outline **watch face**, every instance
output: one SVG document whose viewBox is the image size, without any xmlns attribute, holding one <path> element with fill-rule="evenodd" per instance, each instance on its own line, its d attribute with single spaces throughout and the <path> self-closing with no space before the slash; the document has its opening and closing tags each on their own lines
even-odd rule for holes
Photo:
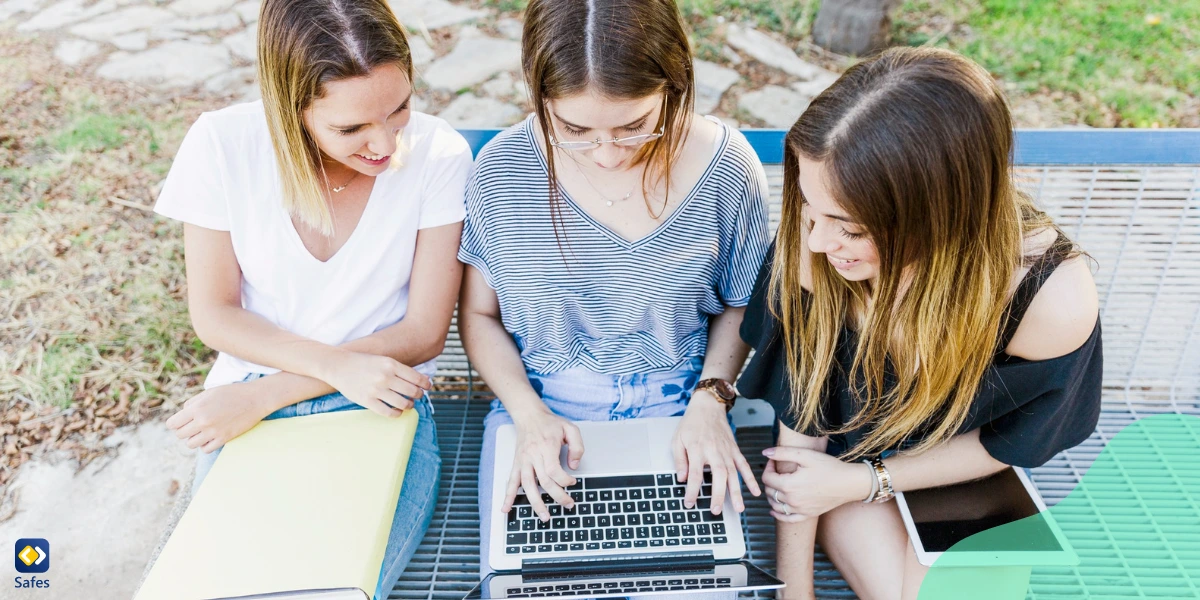
<svg viewBox="0 0 1200 600">
<path fill-rule="evenodd" d="M 720 380 L 717 387 L 722 398 L 726 400 L 733 400 L 737 398 L 737 393 L 733 385 L 729 381 Z"/>
<path fill-rule="evenodd" d="M 701 386 L 710 389 L 719 397 L 724 400 L 729 401 L 736 399 L 737 393 L 733 386 L 730 382 L 720 379 L 714 378 L 701 382 Z"/>
</svg>

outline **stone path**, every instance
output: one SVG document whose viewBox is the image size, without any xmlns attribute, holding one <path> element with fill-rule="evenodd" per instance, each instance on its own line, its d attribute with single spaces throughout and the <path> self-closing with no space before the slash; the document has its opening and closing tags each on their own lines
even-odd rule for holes
<svg viewBox="0 0 1200 600">
<path fill-rule="evenodd" d="M 195 90 L 243 101 L 258 98 L 254 66 L 258 0 L 0 0 L 0 31 L 11 30 L 17 34 L 49 36 L 56 41 L 54 54 L 61 63 L 116 81 L 126 81 L 160 90 Z M 440 115 L 458 127 L 497 127 L 512 124 L 529 112 L 528 94 L 519 74 L 521 22 L 493 11 L 442 0 L 390 0 L 392 7 L 411 32 L 411 45 L 419 79 L 417 109 Z M 723 29 L 722 64 L 697 59 L 697 113 L 714 114 L 738 126 L 788 127 L 814 96 L 834 81 L 837 75 L 800 58 L 792 48 L 769 34 L 718 18 L 718 37 Z"/>
</svg>

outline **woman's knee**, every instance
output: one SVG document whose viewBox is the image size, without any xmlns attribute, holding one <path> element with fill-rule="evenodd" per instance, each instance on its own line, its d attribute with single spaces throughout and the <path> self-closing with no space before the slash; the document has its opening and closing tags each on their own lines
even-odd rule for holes
<svg viewBox="0 0 1200 600">
<path fill-rule="evenodd" d="M 864 600 L 901 600 L 907 553 L 911 545 L 898 512 L 893 503 L 879 504 L 847 503 L 819 517 L 816 535 L 817 542 L 829 557 L 855 593 Z"/>
</svg>

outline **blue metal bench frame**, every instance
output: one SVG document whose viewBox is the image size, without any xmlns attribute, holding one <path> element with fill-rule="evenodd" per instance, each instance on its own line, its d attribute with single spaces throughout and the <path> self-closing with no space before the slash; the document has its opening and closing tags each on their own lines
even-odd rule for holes
<svg viewBox="0 0 1200 600">
<path fill-rule="evenodd" d="M 1200 165 L 1200 129 L 1147 130 L 1131 129 L 1071 129 L 1019 130 L 1016 133 L 1014 165 L 1083 166 L 1110 165 Z M 786 131 L 770 129 L 741 130 L 764 164 L 779 164 L 783 158 L 783 141 Z M 503 130 L 499 129 L 470 129 L 461 131 L 476 154 L 489 141 Z"/>
<path fill-rule="evenodd" d="M 1014 155 L 1019 177 L 1034 196 L 1060 203 L 1062 212 L 1079 220 L 1072 231 L 1106 269 L 1106 260 L 1112 263 L 1110 278 L 1099 278 L 1107 348 L 1130 348 L 1110 370 L 1106 363 L 1104 415 L 1092 438 L 1034 471 L 1034 480 L 1051 506 L 1067 494 L 1113 433 L 1141 416 L 1165 411 L 1200 415 L 1200 130 L 1068 130 L 1018 130 Z M 483 418 L 493 398 L 463 358 L 456 331 L 452 331 L 443 364 L 466 364 L 465 369 L 440 379 L 435 397 L 443 466 L 438 512 L 418 552 L 390 598 L 459 599 L 479 580 L 477 482 Z M 750 560 L 770 569 L 774 566 L 773 523 L 764 500 L 751 501 L 744 516 Z M 765 165 L 774 165 L 773 192 L 778 193 L 778 164 L 782 159 L 783 130 L 750 130 L 743 131 Z M 818 598 L 855 598 L 835 569 L 818 549 L 815 577 Z M 764 463 L 759 450 L 771 444 L 769 428 L 742 426 L 738 432 L 739 442 L 757 471 Z M 476 152 L 501 130 L 462 130 Z M 1122 304 L 1124 299 L 1145 297 L 1146 315 L 1127 316 L 1142 304 Z M 1160 340 L 1163 319 L 1170 320 L 1179 335 Z M 1099 224 L 1096 240 L 1089 245 L 1090 218 Z M 1038 598 L 1039 579 L 1035 570 L 1031 598 Z M 1165 357 L 1154 354 L 1165 347 Z M 749 412 L 764 410 L 759 404 Z"/>
</svg>

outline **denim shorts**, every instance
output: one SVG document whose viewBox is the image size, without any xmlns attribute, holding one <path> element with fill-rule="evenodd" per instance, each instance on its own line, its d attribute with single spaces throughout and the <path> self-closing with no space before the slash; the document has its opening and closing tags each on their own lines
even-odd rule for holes
<svg viewBox="0 0 1200 600">
<path fill-rule="evenodd" d="M 436 429 L 432 416 L 433 408 L 427 395 L 414 402 L 419 419 L 402 486 L 394 514 L 376 588 L 373 592 L 373 600 L 385 599 L 411 559 L 429 526 L 438 496 L 441 466 Z M 324 413 L 364 409 L 339 393 L 333 393 L 303 401 L 278 409 L 263 420 L 270 420 Z M 193 495 L 217 459 L 221 448 L 209 454 L 199 452 L 192 489 Z M 250 381 L 264 375 L 252 374 L 242 381 Z"/>
<path fill-rule="evenodd" d="M 680 370 L 618 376 L 601 374 L 579 367 L 551 374 L 526 373 L 532 386 L 552 412 L 573 421 L 613 421 L 649 417 L 669 417 L 682 415 L 699 378 L 703 361 L 696 357 Z M 485 429 L 479 474 L 479 497 L 481 536 L 480 555 L 481 575 L 491 571 L 488 567 L 491 501 L 495 461 L 494 451 L 498 427 L 513 421 L 497 398 L 485 420 Z M 730 593 L 704 593 L 679 596 L 690 600 L 734 598 Z"/>
</svg>

